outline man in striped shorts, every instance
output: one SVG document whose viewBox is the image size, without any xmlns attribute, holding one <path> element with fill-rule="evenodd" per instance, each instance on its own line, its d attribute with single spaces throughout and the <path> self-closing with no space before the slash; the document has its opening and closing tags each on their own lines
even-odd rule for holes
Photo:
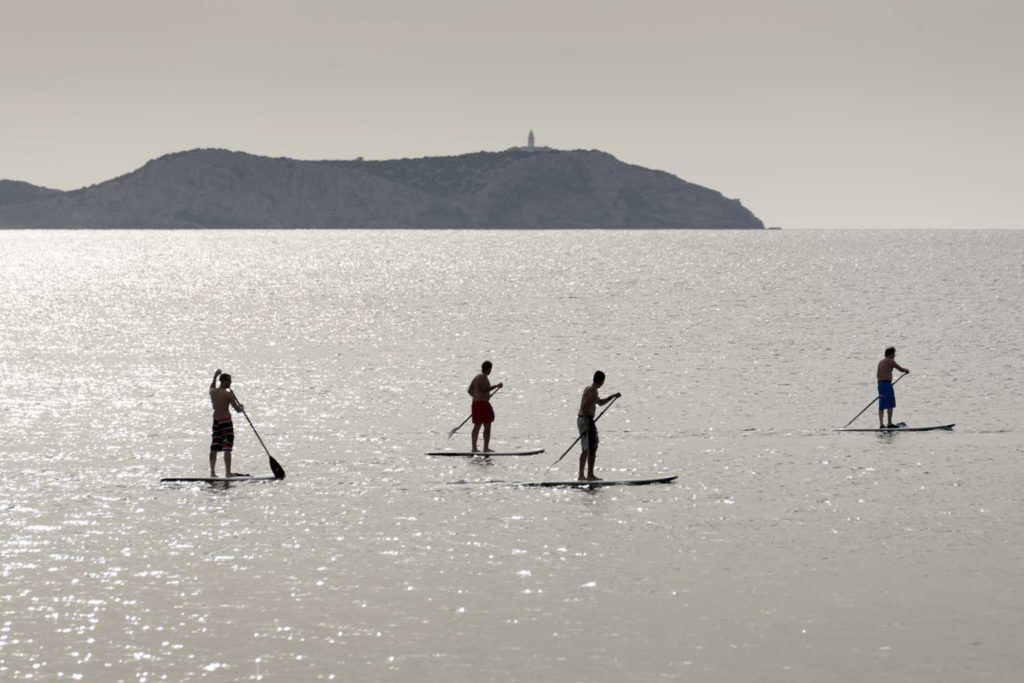
<svg viewBox="0 0 1024 683">
<path fill-rule="evenodd" d="M 230 408 L 234 408 L 236 412 L 244 411 L 243 407 L 237 400 L 230 388 L 231 384 L 231 376 L 218 369 L 215 373 L 209 389 L 210 396 L 213 408 L 213 416 L 212 437 L 210 449 L 210 477 L 217 477 L 215 470 L 217 452 L 224 451 L 225 477 L 248 475 L 231 472 L 231 460 L 234 438 L 232 418 Z M 218 376 L 220 380 L 220 386 L 216 387 Z"/>
</svg>

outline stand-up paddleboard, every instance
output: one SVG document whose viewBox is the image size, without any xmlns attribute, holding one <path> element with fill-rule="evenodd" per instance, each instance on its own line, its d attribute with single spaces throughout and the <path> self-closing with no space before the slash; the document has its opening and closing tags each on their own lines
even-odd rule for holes
<svg viewBox="0 0 1024 683">
<path fill-rule="evenodd" d="M 899 426 L 891 428 L 887 427 L 883 428 L 846 428 L 833 430 L 841 432 L 869 432 L 884 433 L 907 432 L 916 432 L 940 430 L 952 430 L 956 423 L 951 424 L 925 427 L 917 427 Z"/>
<path fill-rule="evenodd" d="M 184 483 L 188 482 L 225 483 L 243 482 L 264 481 L 274 481 L 282 478 L 271 476 L 236 476 L 232 477 L 189 477 L 161 478 L 160 483 Z"/>
<path fill-rule="evenodd" d="M 528 487 L 580 488 L 599 488 L 613 486 L 638 486 L 654 484 L 667 484 L 677 479 L 678 475 L 669 476 L 649 479 L 615 480 L 581 481 L 577 480 L 561 481 L 521 482 L 510 484 L 515 486 Z"/>
<path fill-rule="evenodd" d="M 517 482 L 496 480 L 476 482 L 459 481 L 448 483 L 455 485 L 478 484 L 501 485 L 513 487 L 541 487 L 564 488 L 600 488 L 612 486 L 638 486 L 654 484 L 665 484 L 670 483 L 677 479 L 678 475 L 668 476 L 648 479 L 614 480 L 582 481 L 577 480 L 532 482 Z"/>
<path fill-rule="evenodd" d="M 439 451 L 429 452 L 425 455 L 432 456 L 470 457 L 485 457 L 508 456 L 530 456 L 543 453 L 545 449 L 532 449 L 531 450 L 488 452 L 456 451 Z"/>
</svg>

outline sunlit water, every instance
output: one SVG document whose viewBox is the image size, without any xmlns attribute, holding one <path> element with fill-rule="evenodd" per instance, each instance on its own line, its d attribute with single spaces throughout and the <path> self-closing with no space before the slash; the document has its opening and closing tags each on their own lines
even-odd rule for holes
<svg viewBox="0 0 1024 683">
<path fill-rule="evenodd" d="M 1024 608 L 1024 520 L 1022 486 L 1024 233 L 1003 232 L 0 232 L 0 680 L 175 681 L 187 680 L 744 681 L 1008 681 L 1019 676 Z M 205 389 L 218 366 L 233 374 L 241 400 L 288 479 L 270 484 L 160 486 L 160 476 L 203 476 L 211 415 Z M 550 473 L 544 471 L 573 441 L 579 393 L 599 367 L 609 375 L 605 391 L 624 394 L 602 419 L 598 472 L 607 478 L 679 474 L 674 485 L 580 491 L 447 484 L 454 481 L 566 479 L 574 476 L 575 450 Z M 468 444 L 468 431 L 444 438 L 470 412 L 465 387 L 487 357 L 506 387 L 496 398 L 495 447 L 547 447 L 543 456 L 482 461 L 425 458 L 424 451 Z M 890 342 L 913 373 L 897 386 L 897 419 L 916 425 L 957 422 L 956 431 L 894 435 L 834 433 L 874 396 L 873 367 Z M 245 420 L 236 419 L 238 470 L 267 474 L 267 460 Z"/>
</svg>

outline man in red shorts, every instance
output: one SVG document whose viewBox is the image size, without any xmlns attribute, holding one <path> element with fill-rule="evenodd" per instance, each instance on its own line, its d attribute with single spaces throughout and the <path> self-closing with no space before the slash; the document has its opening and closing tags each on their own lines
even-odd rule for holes
<svg viewBox="0 0 1024 683">
<path fill-rule="evenodd" d="M 474 377 L 469 386 L 467 391 L 473 398 L 471 413 L 473 422 L 472 439 L 472 452 L 479 452 L 478 443 L 478 436 L 482 424 L 484 433 L 484 453 L 493 452 L 489 447 L 491 425 L 495 417 L 493 409 L 490 403 L 490 396 L 492 389 L 498 389 L 503 387 L 503 382 L 492 387 L 489 381 L 489 375 L 492 369 L 492 364 L 490 360 L 482 362 L 481 373 Z"/>
</svg>

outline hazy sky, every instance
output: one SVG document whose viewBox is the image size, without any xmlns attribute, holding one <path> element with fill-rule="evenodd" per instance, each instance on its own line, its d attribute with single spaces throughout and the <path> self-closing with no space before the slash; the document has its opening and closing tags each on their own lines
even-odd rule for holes
<svg viewBox="0 0 1024 683">
<path fill-rule="evenodd" d="M 660 169 L 738 198 L 768 224 L 792 227 L 1024 227 L 1024 2 L 880 0 L 725 0 L 535 1 L 442 0 L 390 2 L 227 0 L 0 0 L 0 176 L 68 190 L 123 174 L 164 153 L 204 146 L 307 159 L 447 155 L 523 144 L 531 127 L 542 145 L 606 150 L 624 161 Z"/>
</svg>

